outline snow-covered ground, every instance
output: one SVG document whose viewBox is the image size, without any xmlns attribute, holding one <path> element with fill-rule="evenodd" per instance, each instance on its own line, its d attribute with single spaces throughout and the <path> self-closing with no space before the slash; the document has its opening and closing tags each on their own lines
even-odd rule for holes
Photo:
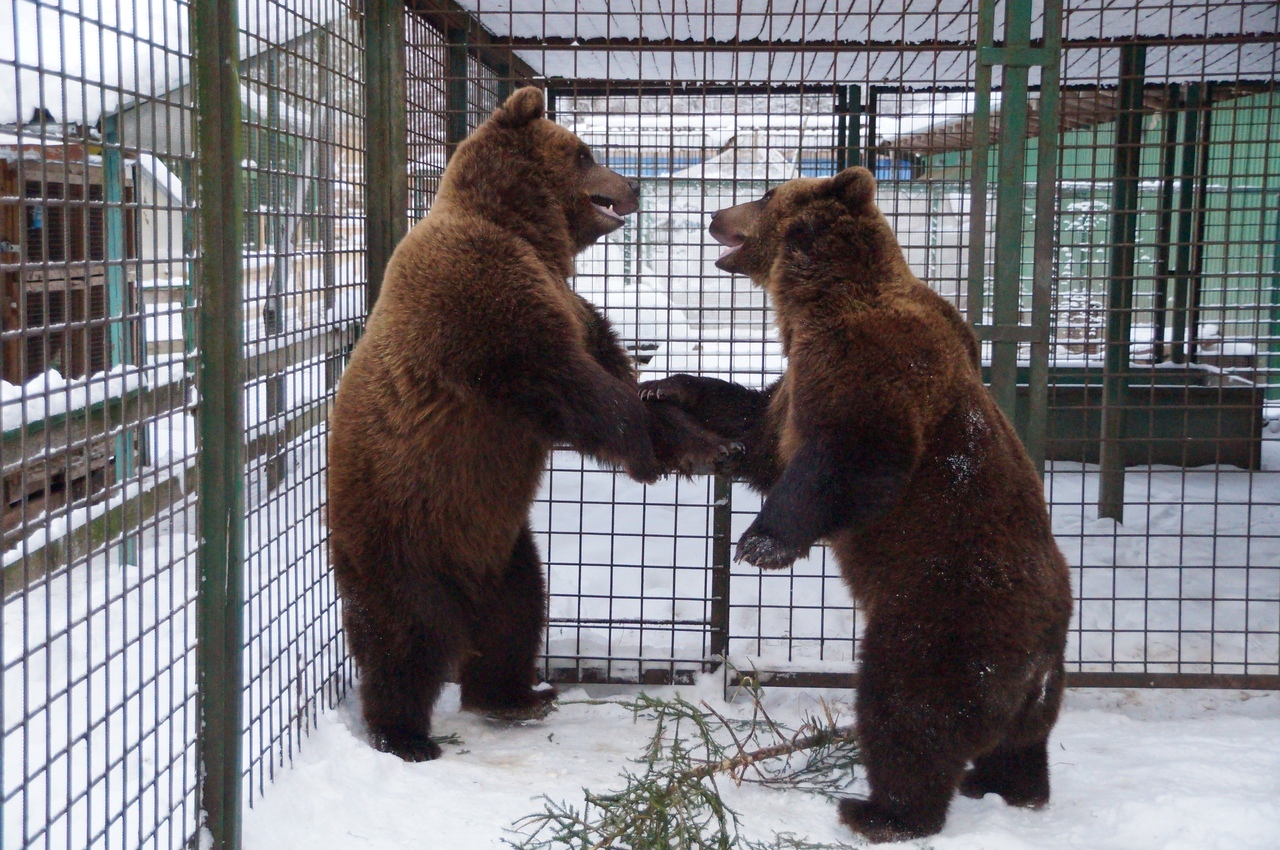
<svg viewBox="0 0 1280 850">
<path fill-rule="evenodd" d="M 1052 801 L 1044 811 L 1013 810 L 991 795 L 982 800 L 956 799 L 941 835 L 899 846 L 961 850 L 1274 850 L 1280 841 L 1280 694 L 1250 692 L 1071 690 L 1051 741 Z M 438 761 L 411 765 L 371 749 L 353 697 L 323 716 L 295 762 L 244 817 L 245 850 L 368 848 L 500 848 L 516 820 L 542 810 L 541 795 L 581 807 L 583 787 L 598 792 L 622 787 L 618 776 L 647 740 L 653 727 L 620 707 L 574 704 L 588 692 L 578 687 L 562 693 L 564 704 L 545 721 L 507 728 L 459 711 L 456 687 L 449 688 L 436 711 L 436 733 L 460 736 Z M 728 805 L 740 813 L 742 834 L 761 841 L 786 832 L 817 842 L 858 844 L 837 821 L 833 804 L 803 793 L 742 786 L 723 780 L 718 784 Z M 847 692 L 766 691 L 766 705 L 776 720 L 793 723 L 823 697 L 849 711 Z M 649 689 L 652 694 L 679 692 L 691 701 L 706 700 L 724 713 L 743 712 L 745 702 L 724 704 L 720 676 L 708 675 L 694 687 Z M 589 695 L 635 694 L 636 688 L 596 686 Z M 866 793 L 861 775 L 852 793 Z"/>
</svg>

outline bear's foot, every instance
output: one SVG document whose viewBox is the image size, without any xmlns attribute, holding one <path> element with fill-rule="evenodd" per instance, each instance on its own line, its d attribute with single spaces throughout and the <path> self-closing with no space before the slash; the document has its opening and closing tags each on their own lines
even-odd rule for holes
<svg viewBox="0 0 1280 850">
<path fill-rule="evenodd" d="M 468 697 L 464 692 L 461 707 L 465 710 L 479 714 L 493 720 L 510 722 L 545 719 L 554 709 L 558 693 L 553 687 L 540 690 L 530 690 L 520 697 L 514 698 L 507 696 L 498 698 L 486 697 Z"/>
<path fill-rule="evenodd" d="M 879 805 L 867 799 L 844 799 L 839 802 L 838 808 L 840 820 L 853 831 L 863 836 L 873 843 L 880 843 L 918 838 L 935 834 L 941 830 L 943 822 L 923 824 L 909 823 L 887 811 Z"/>
<path fill-rule="evenodd" d="M 398 732 L 378 732 L 370 730 L 373 745 L 375 749 L 394 755 L 407 762 L 420 762 L 433 760 L 441 756 L 442 748 L 427 735 Z"/>
<path fill-rule="evenodd" d="M 1011 750 L 999 750 L 974 760 L 974 766 L 966 772 L 958 787 L 958 792 L 967 797 L 980 798 L 989 793 L 997 793 L 1009 805 L 1027 808 L 1040 808 L 1048 803 L 1050 793 L 1046 747 L 1041 743 L 1027 747 Z"/>
</svg>

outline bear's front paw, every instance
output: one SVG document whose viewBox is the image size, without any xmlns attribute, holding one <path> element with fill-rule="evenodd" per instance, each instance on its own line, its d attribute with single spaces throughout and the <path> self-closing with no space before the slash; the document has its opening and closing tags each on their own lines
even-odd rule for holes
<svg viewBox="0 0 1280 850">
<path fill-rule="evenodd" d="M 374 749 L 394 755 L 407 762 L 421 762 L 437 759 L 442 753 L 441 747 L 427 735 L 370 732 Z"/>
<path fill-rule="evenodd" d="M 696 377 L 687 375 L 675 375 L 670 377 L 640 384 L 639 395 L 644 402 L 662 402 L 685 408 L 693 406 L 697 403 L 699 395 Z"/>
<path fill-rule="evenodd" d="M 753 527 L 746 531 L 738 543 L 735 555 L 735 561 L 740 562 L 745 561 L 757 567 L 765 569 L 781 569 L 789 566 L 797 559 L 803 557 L 807 553 L 804 549 L 784 542 Z"/>
</svg>

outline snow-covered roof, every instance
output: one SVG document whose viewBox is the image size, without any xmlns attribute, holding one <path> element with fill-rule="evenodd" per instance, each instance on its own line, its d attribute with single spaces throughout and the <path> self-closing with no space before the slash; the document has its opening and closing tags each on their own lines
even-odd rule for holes
<svg viewBox="0 0 1280 850">
<path fill-rule="evenodd" d="M 111 114 L 123 103 L 159 95 L 184 86 L 190 77 L 189 0 L 140 0 L 136 3 L 113 0 L 62 0 L 55 4 L 40 0 L 12 0 L 0 4 L 0 125 L 28 121 L 39 106 L 47 109 L 58 123 L 94 124 L 103 113 Z M 285 43 L 348 12 L 344 0 L 238 0 L 241 58 L 251 57 L 272 45 Z"/>
<path fill-rule="evenodd" d="M 459 0 L 498 40 L 518 47 L 517 55 L 543 76 L 573 79 L 650 80 L 705 82 L 837 83 L 852 80 L 883 80 L 917 87 L 972 83 L 977 21 L 976 0 L 886 0 L 872 4 L 803 0 L 778 5 L 770 0 L 710 0 L 704 3 L 664 0 L 622 4 L 605 0 Z M 1280 2 L 1261 0 L 1067 0 L 1063 38 L 1069 43 L 1138 38 L 1215 37 L 1280 33 Z M 1168 79 L 1269 78 L 1277 74 L 1275 42 L 1264 44 L 1217 44 L 1209 51 L 1153 44 L 1147 53 L 1151 73 Z M 1114 77 L 1115 51 L 1069 54 L 1063 82 L 1095 82 L 1101 73 Z M 1033 0 L 1032 37 L 1042 32 L 1043 0 Z M 1003 8 L 996 9 L 996 40 L 1003 39 Z"/>
</svg>

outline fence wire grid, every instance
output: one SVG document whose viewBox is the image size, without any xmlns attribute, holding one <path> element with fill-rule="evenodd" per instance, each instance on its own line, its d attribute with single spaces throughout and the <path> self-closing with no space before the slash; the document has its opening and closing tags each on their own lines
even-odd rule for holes
<svg viewBox="0 0 1280 850">
<path fill-rule="evenodd" d="M 642 211 L 582 256 L 573 286 L 609 316 L 644 380 L 685 371 L 764 387 L 786 368 L 762 293 L 716 269 L 708 213 L 758 196 L 777 182 L 865 165 L 878 177 L 877 198 L 917 275 L 960 309 L 977 329 L 992 388 L 1043 469 L 1055 534 L 1072 567 L 1076 604 L 1067 660 L 1074 685 L 1280 687 L 1280 7 L 1244 0 L 904 3 L 853 12 L 806 0 L 784 14 L 765 4 L 707 4 L 694 11 L 664 0 L 623 11 L 602 1 L 388 0 L 139 0 L 126 4 L 9 0 L 0 11 L 0 270 L 5 284 L 0 369 L 3 373 L 4 578 L 0 731 L 0 847 L 191 847 L 204 826 L 217 846 L 236 846 L 235 807 L 251 804 L 296 752 L 318 712 L 342 698 L 352 677 L 325 548 L 325 414 L 396 236 L 428 213 L 451 150 L 519 85 L 543 87 L 550 117 L 584 138 L 602 163 L 641 182 Z M 550 587 L 544 676 L 556 682 L 687 682 L 727 660 L 782 685 L 855 685 L 860 618 L 827 551 L 769 575 L 730 561 L 731 547 L 759 509 L 759 496 L 721 476 L 641 485 L 568 451 L 554 453 L 532 516 Z M 231 682 L 204 678 L 217 654 L 195 616 L 212 575 L 198 510 L 210 497 L 201 462 L 232 444 L 243 461 L 243 572 L 231 645 L 243 671 Z M 196 65 L 211 41 L 199 15 L 234 23 L 239 167 L 219 171 L 198 130 L 217 100 L 198 88 Z M 224 331 L 237 342 L 240 413 L 217 445 L 196 425 L 216 389 L 201 374 L 213 345 L 199 325 L 230 286 L 241 310 Z M 240 206 L 230 230 L 209 229 L 205 177 L 234 182 Z M 201 718 L 212 687 L 230 695 L 242 717 L 219 744 Z M 204 261 L 234 248 L 237 275 L 214 280 Z M 214 761 L 240 779 L 211 793 Z M 214 797 L 233 807 L 227 822 L 209 816 Z"/>
</svg>

